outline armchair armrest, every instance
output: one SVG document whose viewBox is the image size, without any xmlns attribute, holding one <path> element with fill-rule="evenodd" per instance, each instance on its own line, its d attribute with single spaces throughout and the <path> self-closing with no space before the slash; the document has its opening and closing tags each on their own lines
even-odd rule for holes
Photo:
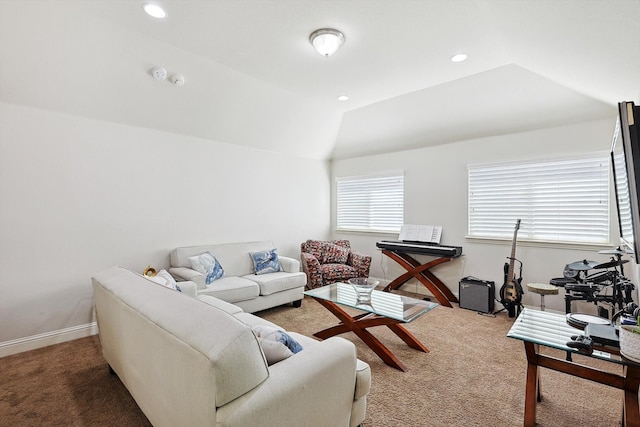
<svg viewBox="0 0 640 427">
<path fill-rule="evenodd" d="M 347 264 L 355 268 L 358 273 L 358 277 L 368 277 L 372 258 L 371 256 L 361 253 L 355 252 L 351 252 L 348 259 Z"/>
<path fill-rule="evenodd" d="M 317 258 L 311 254 L 305 252 L 301 252 L 301 262 L 303 271 L 307 274 L 307 288 L 311 289 L 316 288 L 322 286 L 322 275 L 320 269 L 320 264 Z"/>
<path fill-rule="evenodd" d="M 291 273 L 298 272 L 300 272 L 300 261 L 297 260 L 293 258 L 283 256 L 279 256 L 278 258 L 283 271 Z"/>
<path fill-rule="evenodd" d="M 349 426 L 356 385 L 356 357 L 354 344 L 340 337 L 333 337 L 308 347 L 288 358 L 269 367 L 269 377 L 261 384 L 244 395 L 219 408 L 217 414 L 217 421 L 225 425 L 275 425 L 286 427 L 308 425 L 312 413 L 314 425 L 335 426 Z M 286 408 L 286 417 L 281 411 L 273 408 Z M 332 410 L 322 410 L 328 408 Z"/>
<path fill-rule="evenodd" d="M 191 281 L 196 283 L 198 291 L 206 288 L 205 280 L 205 276 L 198 272 L 192 269 L 185 267 L 170 267 L 169 270 L 170 274 L 177 278 L 178 281 Z"/>
</svg>

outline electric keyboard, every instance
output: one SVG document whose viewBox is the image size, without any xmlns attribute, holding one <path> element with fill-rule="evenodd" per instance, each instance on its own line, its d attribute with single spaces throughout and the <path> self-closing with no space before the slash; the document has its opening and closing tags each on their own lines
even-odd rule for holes
<svg viewBox="0 0 640 427">
<path fill-rule="evenodd" d="M 458 246 L 446 246 L 430 243 L 395 241 L 380 241 L 376 243 L 377 247 L 384 250 L 388 250 L 401 253 L 410 253 L 440 256 L 455 258 L 462 255 L 462 247 Z"/>
</svg>

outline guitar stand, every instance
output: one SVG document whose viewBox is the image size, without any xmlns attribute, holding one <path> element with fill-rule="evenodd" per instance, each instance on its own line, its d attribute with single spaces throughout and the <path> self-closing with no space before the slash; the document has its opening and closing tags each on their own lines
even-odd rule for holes
<svg viewBox="0 0 640 427">
<path fill-rule="evenodd" d="M 519 316 L 520 312 L 524 309 L 524 306 L 520 303 L 516 306 L 515 311 L 515 317 Z M 505 305 L 502 309 L 495 311 L 492 313 L 490 314 L 496 315 L 508 309 Z"/>
</svg>

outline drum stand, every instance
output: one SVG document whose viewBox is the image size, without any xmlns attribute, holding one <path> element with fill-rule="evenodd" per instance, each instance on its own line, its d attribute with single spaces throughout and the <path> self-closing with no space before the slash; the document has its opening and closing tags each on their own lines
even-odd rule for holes
<svg viewBox="0 0 640 427">
<path fill-rule="evenodd" d="M 565 304 L 566 314 L 571 313 L 571 301 L 585 301 L 592 302 L 597 305 L 600 301 L 612 305 L 613 312 L 623 309 L 626 304 L 633 301 L 631 291 L 636 288 L 632 283 L 619 272 L 616 269 L 609 271 L 610 278 L 601 284 L 586 283 L 579 285 L 575 285 L 580 289 L 572 290 L 569 284 L 565 285 L 567 292 L 565 295 Z M 601 287 L 612 286 L 612 295 L 599 295 Z M 622 271 L 622 265 L 620 267 Z"/>
</svg>

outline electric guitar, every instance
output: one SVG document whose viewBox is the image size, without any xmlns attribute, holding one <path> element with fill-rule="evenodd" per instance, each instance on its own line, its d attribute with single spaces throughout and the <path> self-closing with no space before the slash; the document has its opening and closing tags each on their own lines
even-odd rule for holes
<svg viewBox="0 0 640 427">
<path fill-rule="evenodd" d="M 516 311 L 520 310 L 523 291 L 521 285 L 522 280 L 521 273 L 519 278 L 515 277 L 514 267 L 517 236 L 521 220 L 517 219 L 515 227 L 512 245 L 511 255 L 509 258 L 510 262 L 504 264 L 504 283 L 500 290 L 501 303 L 507 310 L 510 317 L 515 317 Z"/>
</svg>

